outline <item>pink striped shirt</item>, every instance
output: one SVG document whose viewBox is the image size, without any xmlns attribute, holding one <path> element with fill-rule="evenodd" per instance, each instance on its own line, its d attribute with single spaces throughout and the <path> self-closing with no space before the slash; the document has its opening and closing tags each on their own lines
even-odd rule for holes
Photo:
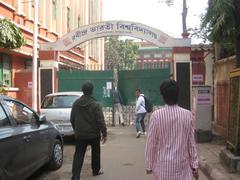
<svg viewBox="0 0 240 180">
<path fill-rule="evenodd" d="M 153 112 L 151 116 L 146 144 L 145 155 L 145 162 L 146 170 L 152 170 L 155 180 L 193 180 L 192 168 L 198 168 L 198 162 L 196 146 L 194 136 L 193 117 L 191 112 L 176 105 L 170 106 L 165 104 L 165 106 Z"/>
</svg>

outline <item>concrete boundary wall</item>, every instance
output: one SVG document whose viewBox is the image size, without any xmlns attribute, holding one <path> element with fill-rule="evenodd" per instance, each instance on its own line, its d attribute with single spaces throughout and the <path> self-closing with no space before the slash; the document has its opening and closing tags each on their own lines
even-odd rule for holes
<svg viewBox="0 0 240 180">
<path fill-rule="evenodd" d="M 214 112 L 213 129 L 214 131 L 224 137 L 227 137 L 227 129 L 229 118 L 229 102 L 230 94 L 229 90 L 230 86 L 230 71 L 232 71 L 235 67 L 235 56 L 230 56 L 232 57 L 222 59 L 215 62 L 215 66 L 214 89 Z"/>
</svg>

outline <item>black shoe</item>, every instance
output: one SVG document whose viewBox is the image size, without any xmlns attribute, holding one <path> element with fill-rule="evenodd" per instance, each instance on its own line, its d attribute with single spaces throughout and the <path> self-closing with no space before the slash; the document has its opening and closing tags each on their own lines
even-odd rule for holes
<svg viewBox="0 0 240 180">
<path fill-rule="evenodd" d="M 120 124 L 124 127 L 126 125 L 123 123 Z"/>
<path fill-rule="evenodd" d="M 93 176 L 96 176 L 104 174 L 104 172 L 100 171 L 96 173 L 93 173 Z"/>
<path fill-rule="evenodd" d="M 71 180 L 83 180 L 80 178 L 75 178 L 72 176 Z"/>
</svg>

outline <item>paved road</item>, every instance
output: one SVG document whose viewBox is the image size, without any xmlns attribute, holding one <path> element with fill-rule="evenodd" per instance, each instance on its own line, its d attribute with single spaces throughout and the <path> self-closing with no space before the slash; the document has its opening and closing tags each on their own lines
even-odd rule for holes
<svg viewBox="0 0 240 180">
<path fill-rule="evenodd" d="M 145 175 L 144 161 L 145 136 L 142 136 L 138 139 L 136 139 L 134 127 L 122 127 L 118 126 L 120 127 L 109 128 L 109 138 L 106 144 L 102 146 L 102 169 L 105 173 L 102 175 L 97 177 L 93 177 L 91 173 L 90 152 L 87 152 L 81 176 L 83 178 L 80 180 L 153 180 L 152 175 Z M 34 176 L 28 180 L 70 180 L 71 174 L 72 158 L 74 151 L 74 146 L 70 143 L 65 145 L 64 154 L 64 163 L 62 168 L 57 171 L 49 172 L 44 169 L 40 171 Z M 200 176 L 199 180 L 208 180 L 208 178 L 200 172 Z"/>
<path fill-rule="evenodd" d="M 102 151 L 102 169 L 105 173 L 98 177 L 86 176 L 82 176 L 83 180 L 153 180 L 152 175 L 146 175 L 144 167 L 144 159 L 145 137 L 143 136 L 137 140 L 135 136 L 135 131 L 134 127 L 117 127 L 109 129 L 110 136 L 110 140 L 103 146 Z M 199 180 L 209 180 L 201 171 Z"/>
</svg>

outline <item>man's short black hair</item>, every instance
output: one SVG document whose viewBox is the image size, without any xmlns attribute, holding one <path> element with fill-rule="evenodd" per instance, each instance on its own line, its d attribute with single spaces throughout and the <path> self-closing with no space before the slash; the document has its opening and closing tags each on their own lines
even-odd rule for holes
<svg viewBox="0 0 240 180">
<path fill-rule="evenodd" d="M 176 81 L 172 80 L 165 80 L 165 82 L 164 80 L 160 86 L 160 92 L 166 104 L 170 105 L 174 105 L 177 104 L 178 100 L 179 91 L 179 87 Z"/>
<path fill-rule="evenodd" d="M 139 91 L 137 92 L 141 93 L 141 89 L 137 88 L 136 91 Z"/>
<path fill-rule="evenodd" d="M 90 81 L 86 81 L 82 86 L 82 90 L 84 94 L 85 95 L 89 96 L 92 95 L 94 87 L 92 83 Z"/>
</svg>

